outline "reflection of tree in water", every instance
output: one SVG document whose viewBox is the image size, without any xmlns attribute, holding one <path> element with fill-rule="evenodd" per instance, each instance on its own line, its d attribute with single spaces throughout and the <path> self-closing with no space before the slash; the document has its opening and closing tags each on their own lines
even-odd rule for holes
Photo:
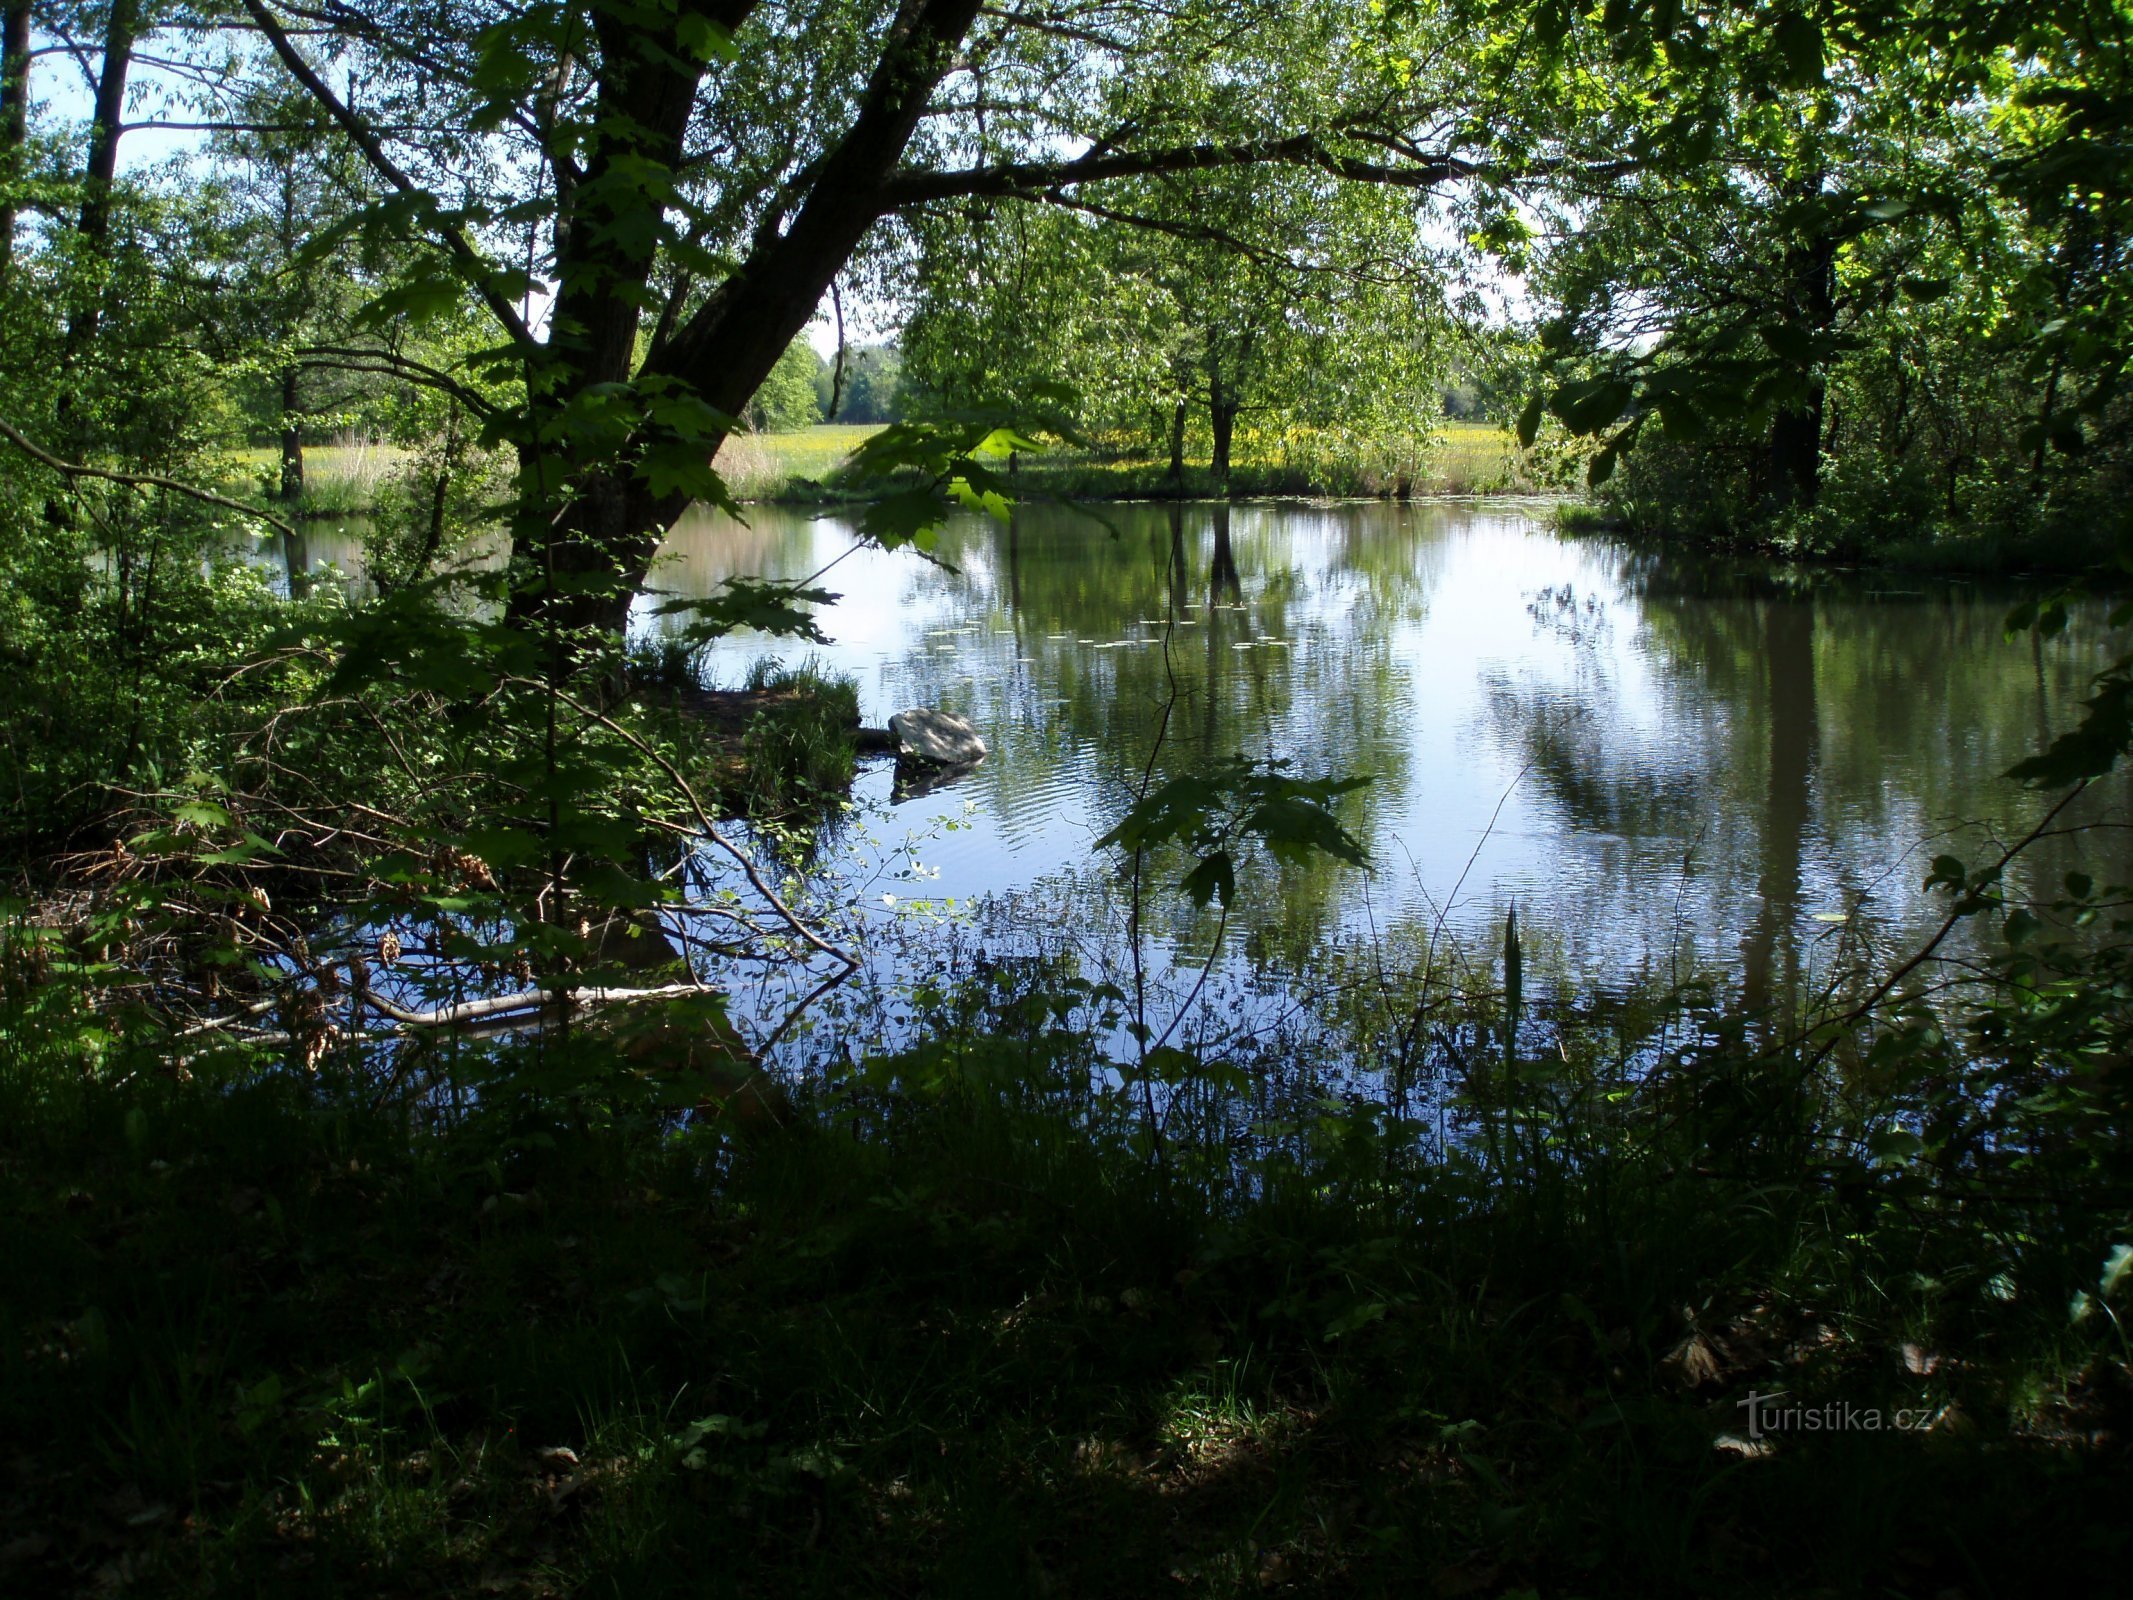
<svg viewBox="0 0 2133 1600">
<path fill-rule="evenodd" d="M 1800 995 L 1799 939 L 1804 852 L 1812 805 L 1812 783 L 1819 747 L 1814 655 L 1815 615 L 1812 600 L 1766 601 L 1764 615 L 1769 739 L 1757 890 L 1758 910 L 1743 948 L 1742 996 L 1750 1011 L 1764 1010 L 1781 997 L 1790 1004 Z"/>
<path fill-rule="evenodd" d="M 1692 833 L 1707 796 L 1696 771 L 1669 767 L 1622 748 L 1604 702 L 1556 691 L 1521 688 L 1503 673 L 1492 673 L 1484 679 L 1490 720 L 1517 752 L 1526 782 L 1537 787 L 1574 827 L 1593 833 L 1633 839 Z"/>
<path fill-rule="evenodd" d="M 1492 687 L 1492 716 L 1532 763 L 1533 778 L 1573 825 L 1635 836 L 1671 833 L 1686 846 L 1700 823 L 1715 834 L 1702 856 L 1714 913 L 1737 930 L 1741 998 L 1749 1008 L 1789 1008 L 1803 995 L 1813 937 L 1810 913 L 1832 919 L 1865 906 L 1866 928 L 1890 933 L 1919 921 L 1918 878 L 1905 859 L 1931 837 L 1938 848 L 1981 849 L 1982 819 L 2010 827 L 2040 803 L 2002 775 L 2035 745 L 2057 706 L 2072 709 L 2097 661 L 2095 644 L 2008 647 L 1999 626 L 2006 603 L 1954 585 L 1897 591 L 1875 576 L 1754 572 L 1727 563 L 1636 554 L 1621 560 L 1622 595 L 1639 609 L 1638 643 L 1667 702 L 1661 717 L 1674 753 L 1659 761 L 1622 734 L 1606 700 L 1604 675 L 1580 673 L 1574 694 Z M 2101 851 L 2124 868 L 2123 840 L 2050 840 L 2026 866 L 2028 881 L 2049 883 Z M 1535 620 L 1565 638 L 1582 626 L 1585 611 L 1544 590 Z"/>
<path fill-rule="evenodd" d="M 1706 868 L 1718 872 L 1719 913 L 1729 901 L 1745 912 L 1740 957 L 1742 1003 L 1756 1011 L 1797 997 L 1802 974 L 1800 935 L 1820 738 L 1816 691 L 1816 624 L 1813 598 L 1771 584 L 1715 583 L 1708 569 L 1677 570 L 1633 561 L 1626 586 L 1640 603 L 1644 641 L 1658 646 L 1660 677 L 1670 700 L 1662 723 L 1677 734 L 1663 754 L 1636 746 L 1596 644 L 1605 636 L 1604 608 L 1563 588 L 1542 590 L 1528 607 L 1538 629 L 1564 640 L 1578 665 L 1574 690 L 1517 690 L 1501 678 L 1490 687 L 1490 704 L 1498 727 L 1511 731 L 1537 786 L 1576 828 L 1634 839 L 1673 839 L 1683 847 L 1715 823 L 1724 835 Z"/>
<path fill-rule="evenodd" d="M 1540 876 L 1565 937 L 1618 971 L 1631 925 L 1667 939 L 1677 904 L 1706 955 L 1733 967 L 1756 996 L 1781 1001 L 1810 964 L 1815 914 L 1848 911 L 1872 890 L 1868 916 L 1894 937 L 1921 919 L 1910 852 L 1952 818 L 2025 815 L 2031 802 L 1998 776 L 2083 698 L 2099 652 L 2089 622 L 2044 645 L 2002 643 L 2000 600 L 1951 587 L 1892 594 L 1885 579 L 1779 576 L 1582 544 L 1552 554 L 1515 514 L 1383 505 L 1277 509 L 1169 503 L 1083 511 L 1027 506 L 1008 524 L 959 519 L 938 550 L 953 570 L 866 552 L 824 580 L 853 598 L 822 621 L 856 640 L 835 660 L 893 705 L 938 704 L 978 719 L 995 754 L 961 789 L 981 803 L 1005 851 L 1045 873 L 1071 862 L 1125 807 L 1163 725 L 1158 782 L 1230 753 L 1291 756 L 1302 773 L 1376 772 L 1380 781 L 1343 801 L 1342 819 L 1400 872 L 1392 819 L 1435 842 L 1463 823 L 1462 796 L 1526 769 L 1519 803 L 1539 812 Z M 751 530 L 712 525 L 664 584 L 694 591 L 728 570 L 801 577 L 846 546 L 842 529 L 769 508 L 751 508 Z M 1299 952 L 1358 914 L 1353 876 L 1305 869 L 1249 881 L 1248 930 Z M 1457 615 L 1426 621 L 1433 592 L 1512 606 L 1509 635 L 1433 659 L 1423 640 L 1464 637 Z M 1476 688 L 1494 747 L 1478 777 L 1417 732 L 1430 716 L 1470 714 Z M 1487 563 L 1532 563 L 1531 589 L 1475 562 L 1474 539 Z M 2090 862 L 2104 882 L 2127 873 Z"/>
<path fill-rule="evenodd" d="M 1209 594 L 1210 604 L 1226 599 L 1233 603 L 1242 601 L 1242 588 L 1233 550 L 1231 534 L 1231 506 L 1225 501 L 1215 507 L 1213 515 L 1213 549 L 1210 563 Z"/>
<path fill-rule="evenodd" d="M 299 601 L 308 598 L 312 588 L 311 561 L 309 541 L 300 529 L 279 535 L 286 576 L 287 591 L 291 599 Z"/>
<path fill-rule="evenodd" d="M 955 654 L 912 647 L 900 669 L 910 682 L 945 685 L 948 670 L 967 684 L 989 726 L 1000 730 L 996 759 L 971 776 L 1009 831 L 1023 797 L 1042 800 L 1064 781 L 1077 786 L 1097 828 L 1118 820 L 1154 750 L 1156 783 L 1233 754 L 1289 758 L 1299 773 L 1374 772 L 1380 782 L 1344 800 L 1343 821 L 1367 838 L 1382 811 L 1403 805 L 1411 754 L 1401 715 L 1408 691 L 1390 631 L 1359 627 L 1356 612 L 1385 617 L 1413 600 L 1412 562 L 1390 557 L 1374 575 L 1319 560 L 1318 543 L 1340 552 L 1361 542 L 1305 540 L 1296 512 L 1173 503 L 1106 508 L 1103 523 L 1048 508 L 1023 508 L 1006 527 L 959 523 L 940 548 L 970 585 L 962 615 L 989 617 L 985 630 L 959 639 Z M 1340 914 L 1342 872 L 1328 868 L 1291 868 L 1246 883 L 1252 923 L 1296 925 L 1306 940 Z M 1344 507 L 1324 519 L 1336 527 L 1354 514 Z M 997 660 L 1011 632 L 1016 661 Z M 1358 606 L 1357 592 L 1377 592 L 1375 601 Z"/>
<path fill-rule="evenodd" d="M 1589 590 L 1582 596 L 1569 582 L 1544 587 L 1529 597 L 1526 609 L 1537 634 L 1553 637 L 1571 652 L 1571 683 L 1519 683 L 1504 668 L 1484 669 L 1481 678 L 1489 720 L 1517 757 L 1514 765 L 1573 827 L 1595 834 L 1637 839 L 1690 834 L 1707 799 L 1701 765 L 1633 744 L 1621 713 L 1621 693 L 1605 650 L 1614 638 L 1608 603 Z"/>
</svg>

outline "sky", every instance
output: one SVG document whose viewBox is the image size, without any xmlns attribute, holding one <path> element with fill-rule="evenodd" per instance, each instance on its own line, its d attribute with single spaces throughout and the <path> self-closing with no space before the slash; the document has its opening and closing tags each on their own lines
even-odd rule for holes
<svg viewBox="0 0 2133 1600">
<path fill-rule="evenodd" d="M 66 53 L 55 36 L 41 35 L 33 39 L 33 48 L 53 52 L 33 58 L 31 90 L 32 131 L 76 138 L 85 143 L 94 105 L 94 86 L 78 60 Z M 166 69 L 138 63 L 129 75 L 128 123 L 195 122 L 203 119 L 184 105 L 185 90 L 196 87 Z M 120 141 L 119 174 L 140 176 L 206 151 L 209 136 L 197 130 L 144 127 L 129 130 Z M 848 336 L 853 343 L 882 336 L 883 309 L 846 296 Z M 834 356 L 838 340 L 827 304 L 807 332 L 811 343 L 826 359 Z M 530 321 L 538 326 L 546 311 L 545 297 L 537 294 L 528 308 Z M 142 42 L 143 54 L 163 53 L 154 35 Z"/>
<path fill-rule="evenodd" d="M 70 134 L 85 141 L 93 106 L 93 86 L 79 62 L 59 48 L 55 37 L 41 34 L 34 46 L 53 53 L 38 55 L 32 63 L 32 126 L 48 134 Z M 200 114 L 185 105 L 186 90 L 198 88 L 164 68 L 138 63 L 129 78 L 128 122 L 198 122 Z M 143 127 L 127 132 L 120 145 L 120 173 L 141 174 L 204 151 L 208 136 L 200 131 Z M 1519 321 L 1532 310 L 1521 283 L 1504 275 L 1485 257 L 1466 286 L 1481 291 L 1489 321 Z M 847 336 L 852 344 L 896 338 L 894 308 L 848 293 L 845 303 Z M 814 348 L 826 359 L 835 357 L 837 333 L 827 300 L 806 333 Z M 152 35 L 142 43 L 143 54 L 162 54 L 174 41 L 170 36 Z M 528 304 L 529 320 L 537 325 L 546 312 L 545 297 L 537 293 Z"/>
</svg>

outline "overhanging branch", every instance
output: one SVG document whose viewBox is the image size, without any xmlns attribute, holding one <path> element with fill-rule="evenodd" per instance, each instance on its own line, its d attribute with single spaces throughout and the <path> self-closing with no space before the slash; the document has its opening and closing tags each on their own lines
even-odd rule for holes
<svg viewBox="0 0 2133 1600">
<path fill-rule="evenodd" d="M 198 501 L 232 510 L 264 522 L 290 537 L 297 537 L 297 530 L 288 523 L 255 506 L 160 475 L 128 472 L 94 467 L 66 461 L 40 448 L 5 420 L 0 420 L 0 435 L 35 460 L 70 479 L 91 478 L 136 486 L 160 488 Z"/>
<path fill-rule="evenodd" d="M 906 173 L 886 182 L 879 193 L 883 214 L 928 202 L 961 197 L 988 196 L 1039 199 L 1048 192 L 1096 182 L 1264 164 L 1308 166 L 1354 181 L 1425 190 L 1458 179 L 1500 176 L 1491 169 L 1448 154 L 1409 164 L 1369 161 L 1328 148 L 1318 134 L 1300 134 L 1283 138 L 1183 145 L 1147 150 L 1102 151 L 1062 163 L 1006 163 L 962 170 Z"/>
</svg>

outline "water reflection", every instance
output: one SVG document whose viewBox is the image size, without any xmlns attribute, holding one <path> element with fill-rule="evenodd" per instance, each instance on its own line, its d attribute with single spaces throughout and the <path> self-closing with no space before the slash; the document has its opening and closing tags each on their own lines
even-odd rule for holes
<svg viewBox="0 0 2133 1600">
<path fill-rule="evenodd" d="M 828 566 L 827 665 L 855 676 L 868 721 L 920 704 L 969 716 L 994 756 L 948 791 L 898 802 L 884 839 L 958 822 L 925 852 L 940 896 L 1091 885 L 1092 840 L 1119 818 L 1152 755 L 1158 780 L 1233 752 L 1290 759 L 1304 773 L 1371 772 L 1377 781 L 1343 801 L 1343 818 L 1372 849 L 1373 880 L 1327 866 L 1261 871 L 1245 881 L 1244 929 L 1262 952 L 1300 959 L 1325 943 L 1407 915 L 1478 930 L 1516 898 L 1526 924 L 1578 975 L 1603 980 L 1702 961 L 1737 970 L 1750 1000 L 1792 994 L 1819 975 L 1843 918 L 1885 941 L 1914 936 L 1938 915 L 1916 889 L 1927 856 L 2021 826 L 2036 801 L 1998 775 L 2074 709 L 2102 655 L 2093 616 L 2050 643 L 2004 642 L 2005 594 L 1835 574 L 1795 581 L 1554 540 L 1525 507 L 1357 505 L 1027 508 L 1005 527 L 975 518 L 946 530 L 937 565 L 859 548 L 844 522 L 755 507 L 746 525 L 706 512 L 677 528 L 654 580 L 672 593 L 709 594 L 729 575 L 800 578 Z M 2079 859 L 2101 878 L 2125 875 L 2122 844 L 2056 840 L 2030 870 L 2057 876 Z M 709 670 L 731 683 L 761 654 L 795 659 L 811 648 L 745 636 L 719 645 Z M 1206 923 L 1170 907 L 1170 937 L 1204 943 Z M 2123 783 L 2096 797 L 2091 813 L 2124 799 Z M 862 780 L 886 804 L 889 776 Z"/>
<path fill-rule="evenodd" d="M 375 595 L 363 546 L 369 525 L 360 520 L 298 523 L 295 532 L 279 534 L 261 549 L 276 571 L 277 585 L 290 599 L 306 599 L 319 579 L 329 577 L 339 582 L 351 599 L 368 599 Z"/>
</svg>

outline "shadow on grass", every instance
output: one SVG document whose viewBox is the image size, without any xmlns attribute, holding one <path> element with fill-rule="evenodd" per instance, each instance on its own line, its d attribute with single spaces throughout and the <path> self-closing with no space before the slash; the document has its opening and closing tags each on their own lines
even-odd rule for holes
<svg viewBox="0 0 2133 1600">
<path fill-rule="evenodd" d="M 2091 1361 L 2045 1394 L 2050 1352 L 1903 1346 L 1835 1276 L 1893 1264 L 1833 1255 L 1850 1224 L 1826 1197 L 1706 1179 L 1617 1180 L 1611 1195 L 1495 1191 L 1455 1166 L 1397 1196 L 1376 1182 L 1273 1177 L 1218 1201 L 1059 1120 L 953 1097 L 902 1108 L 858 1138 L 850 1105 L 774 1138 L 740 1145 L 712 1127 L 676 1131 L 596 1094 L 533 1094 L 525 1071 L 447 1109 L 449 1090 L 388 1107 L 292 1077 L 232 1088 L 7 1080 L 0 1586 L 17 1593 L 819 1595 L 2019 1593 L 2115 1571 L 2124 1554 L 2125 1390 L 2117 1367 Z M 1930 1427 L 1741 1435 L 1748 1391 L 1858 1408 L 1916 1408 Z"/>
</svg>

